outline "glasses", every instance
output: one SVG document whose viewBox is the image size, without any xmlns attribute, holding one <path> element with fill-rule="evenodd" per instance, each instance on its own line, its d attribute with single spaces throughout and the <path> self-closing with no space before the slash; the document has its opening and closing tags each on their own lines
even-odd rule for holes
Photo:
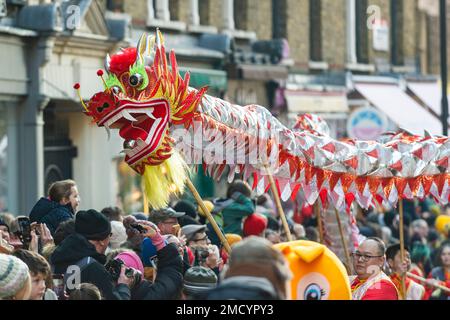
<svg viewBox="0 0 450 320">
<path fill-rule="evenodd" d="M 362 254 L 358 252 L 355 252 L 351 254 L 353 258 L 353 259 L 357 260 L 357 261 L 361 259 L 363 262 L 367 262 L 372 258 L 379 258 L 384 256 L 377 256 Z"/>
<path fill-rule="evenodd" d="M 194 242 L 207 241 L 208 240 L 208 236 L 203 237 L 205 238 L 196 239 L 190 240 Z"/>
<path fill-rule="evenodd" d="M 165 221 L 161 222 L 162 224 L 173 225 L 178 224 L 178 221 L 174 220 L 176 221 Z"/>
</svg>

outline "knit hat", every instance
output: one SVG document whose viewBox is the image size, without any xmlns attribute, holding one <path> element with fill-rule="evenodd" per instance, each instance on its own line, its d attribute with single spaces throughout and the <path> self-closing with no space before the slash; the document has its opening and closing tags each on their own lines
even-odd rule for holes
<svg viewBox="0 0 450 320">
<path fill-rule="evenodd" d="M 127 237 L 126 230 L 122 222 L 116 221 L 111 221 L 111 226 L 112 234 L 110 240 L 110 245 L 112 249 L 116 249 L 120 247 L 120 245 L 127 241 Z"/>
<path fill-rule="evenodd" d="M 29 268 L 24 262 L 17 258 L 13 256 L 4 254 L 0 254 L 0 299 L 5 298 L 12 297 L 16 295 L 24 286 L 29 276 Z"/>
<path fill-rule="evenodd" d="M 103 214 L 93 209 L 85 211 L 80 211 L 76 214 L 75 219 L 75 232 L 80 234 L 89 240 L 104 240 L 110 235 L 111 231 L 111 224 L 109 220 Z"/>
<path fill-rule="evenodd" d="M 177 212 L 184 212 L 186 215 L 191 217 L 195 219 L 197 217 L 197 213 L 196 208 L 190 201 L 185 200 L 181 200 L 172 208 Z"/>
<path fill-rule="evenodd" d="M 267 218 L 261 215 L 255 213 L 248 216 L 245 220 L 243 226 L 243 235 L 247 237 L 252 235 L 259 236 L 267 227 Z"/>
<path fill-rule="evenodd" d="M 185 272 L 184 279 L 183 291 L 188 295 L 194 295 L 211 289 L 217 286 L 217 282 L 218 280 L 216 275 L 212 269 L 199 266 L 194 266 L 189 269 Z"/>
<path fill-rule="evenodd" d="M 203 201 L 203 202 L 205 206 L 208 210 L 211 214 L 212 212 L 213 211 L 215 206 L 214 205 L 211 201 L 205 200 L 207 201 Z M 199 206 L 197 207 L 198 211 L 201 216 L 206 216 L 206 215 L 203 211 L 203 209 Z"/>
<path fill-rule="evenodd" d="M 230 234 L 225 234 L 226 239 L 230 246 L 241 241 L 242 241 L 242 237 L 240 235 L 234 234 L 228 233 Z"/>
<path fill-rule="evenodd" d="M 142 275 L 144 275 L 144 267 L 142 262 L 138 255 L 134 252 L 123 252 L 116 256 L 115 260 L 120 260 L 124 263 L 126 267 L 130 267 L 141 272 Z"/>
</svg>

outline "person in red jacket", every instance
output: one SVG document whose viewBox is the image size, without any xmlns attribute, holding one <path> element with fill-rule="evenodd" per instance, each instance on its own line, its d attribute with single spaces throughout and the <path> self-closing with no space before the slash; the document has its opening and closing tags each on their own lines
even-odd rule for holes
<svg viewBox="0 0 450 320">
<path fill-rule="evenodd" d="M 397 289 L 391 280 L 382 270 L 386 260 L 385 253 L 386 250 L 385 245 L 381 239 L 373 237 L 371 237 L 364 240 L 352 255 L 353 259 L 353 266 L 357 275 L 350 279 L 353 300 L 398 300 L 399 295 Z"/>
<path fill-rule="evenodd" d="M 433 268 L 428 277 L 429 283 L 438 284 L 444 287 L 450 288 L 450 242 L 444 242 L 440 248 L 438 252 L 437 257 L 439 261 L 439 266 Z M 438 289 L 434 286 L 427 286 L 427 292 L 430 297 L 430 300 L 450 300 L 450 294 L 442 290 Z"/>
</svg>

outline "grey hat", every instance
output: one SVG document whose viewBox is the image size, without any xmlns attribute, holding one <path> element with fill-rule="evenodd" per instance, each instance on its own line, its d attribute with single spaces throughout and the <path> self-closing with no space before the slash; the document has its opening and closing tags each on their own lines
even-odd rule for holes
<svg viewBox="0 0 450 320">
<path fill-rule="evenodd" d="M 186 214 L 183 212 L 178 212 L 173 209 L 169 207 L 163 209 L 157 210 L 153 210 L 150 214 L 148 220 L 156 224 L 157 224 L 164 221 L 169 218 L 178 218 Z"/>
<path fill-rule="evenodd" d="M 209 268 L 204 267 L 200 266 L 196 266 L 189 268 L 186 272 L 184 276 L 184 280 L 183 289 L 184 293 L 188 295 L 194 295 L 211 289 L 216 287 L 218 279 L 214 271 Z"/>
<path fill-rule="evenodd" d="M 205 232 L 207 227 L 205 226 L 207 225 L 201 225 L 191 224 L 189 225 L 184 226 L 181 228 L 182 234 L 184 234 L 186 237 L 187 241 L 188 241 L 192 240 L 193 236 L 197 233 L 201 232 Z"/>
</svg>

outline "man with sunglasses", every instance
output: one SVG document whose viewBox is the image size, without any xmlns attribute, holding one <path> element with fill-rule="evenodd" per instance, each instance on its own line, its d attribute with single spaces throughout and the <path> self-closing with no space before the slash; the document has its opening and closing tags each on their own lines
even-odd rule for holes
<svg viewBox="0 0 450 320">
<path fill-rule="evenodd" d="M 353 259 L 353 266 L 357 276 L 350 279 L 353 300 L 398 300 L 398 294 L 397 289 L 391 280 L 382 270 L 386 260 L 385 253 L 386 250 L 385 245 L 381 239 L 374 237 L 370 237 L 363 241 L 352 255 Z"/>
</svg>

